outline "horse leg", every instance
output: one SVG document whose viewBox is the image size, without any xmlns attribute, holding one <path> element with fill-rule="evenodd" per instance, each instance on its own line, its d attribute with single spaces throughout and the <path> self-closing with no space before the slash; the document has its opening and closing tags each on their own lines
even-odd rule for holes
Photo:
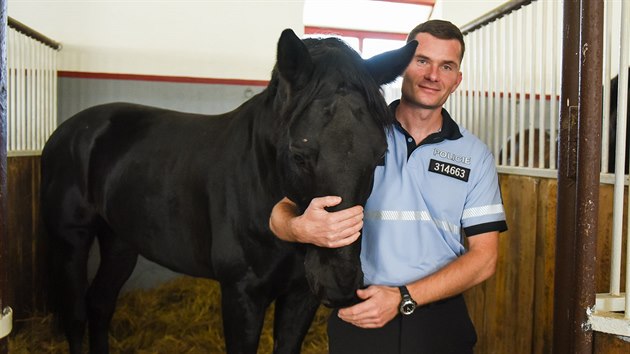
<svg viewBox="0 0 630 354">
<path fill-rule="evenodd" d="M 256 354 L 264 319 L 265 311 L 270 301 L 265 294 L 251 294 L 251 288 L 246 290 L 247 286 L 236 284 L 227 284 L 221 283 L 222 310 L 224 334 L 227 352 L 231 354 L 237 353 L 242 354 Z"/>
<path fill-rule="evenodd" d="M 61 321 L 71 354 L 82 353 L 82 344 L 87 320 L 85 304 L 85 294 L 88 286 L 87 273 L 87 263 L 90 247 L 94 239 L 94 234 L 85 228 L 76 227 L 59 233 L 55 236 L 56 242 L 52 244 L 55 269 L 56 273 L 54 277 L 59 282 L 55 301 L 59 307 Z M 52 235 L 58 232 L 48 230 Z"/>
<path fill-rule="evenodd" d="M 88 290 L 87 297 L 87 305 L 89 332 L 90 353 L 109 353 L 108 335 L 109 327 L 114 312 L 119 291 L 132 273 L 136 265 L 138 254 L 136 250 L 119 239 L 114 234 L 107 226 L 100 226 L 98 235 L 101 259 L 100 264 L 94 279 Z"/>
<path fill-rule="evenodd" d="M 288 292 L 277 298 L 275 302 L 274 331 L 274 354 L 300 354 L 302 343 L 311 324 L 320 303 L 317 298 L 313 295 L 305 281 L 298 286 L 295 286 Z"/>
</svg>

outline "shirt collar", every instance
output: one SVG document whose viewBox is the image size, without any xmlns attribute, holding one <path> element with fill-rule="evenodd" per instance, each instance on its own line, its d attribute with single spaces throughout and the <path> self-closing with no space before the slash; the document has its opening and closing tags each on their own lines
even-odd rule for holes
<svg viewBox="0 0 630 354">
<path fill-rule="evenodd" d="M 442 122 L 442 129 L 438 132 L 432 134 L 428 137 L 421 143 L 437 143 L 442 141 L 446 139 L 451 140 L 456 140 L 462 137 L 458 124 L 454 121 L 446 109 L 442 108 L 441 112 L 443 121 Z M 389 106 L 390 111 L 395 117 L 396 110 L 399 104 L 400 104 L 400 100 L 394 100 Z M 396 118 L 395 126 L 402 130 L 407 136 L 408 134 L 404 129 L 398 120 Z"/>
</svg>

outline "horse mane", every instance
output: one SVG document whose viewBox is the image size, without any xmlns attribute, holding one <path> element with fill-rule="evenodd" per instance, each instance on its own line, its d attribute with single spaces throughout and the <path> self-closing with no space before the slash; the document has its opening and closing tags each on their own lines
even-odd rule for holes
<svg viewBox="0 0 630 354">
<path fill-rule="evenodd" d="M 368 109 L 376 119 L 376 123 L 385 128 L 390 127 L 396 120 L 389 110 L 384 100 L 379 84 L 375 82 L 360 55 L 339 38 L 329 37 L 331 38 L 308 38 L 303 40 L 315 64 L 315 70 L 308 85 L 301 90 L 300 94 L 301 98 L 295 106 L 285 107 L 285 111 L 301 112 L 317 94 L 322 86 L 321 79 L 325 78 L 330 70 L 336 70 L 336 74 L 341 75 L 341 81 L 347 84 L 351 89 L 362 91 L 367 101 Z M 267 88 L 269 98 L 277 103 L 281 102 L 286 103 L 289 99 L 287 90 L 282 90 L 283 81 L 276 66 L 274 66 L 271 79 Z"/>
</svg>

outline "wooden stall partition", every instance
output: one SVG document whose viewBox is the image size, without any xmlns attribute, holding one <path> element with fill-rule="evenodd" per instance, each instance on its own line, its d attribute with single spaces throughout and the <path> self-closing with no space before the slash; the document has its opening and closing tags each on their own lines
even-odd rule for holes
<svg viewBox="0 0 630 354">
<path fill-rule="evenodd" d="M 46 294 L 49 278 L 48 269 L 47 246 L 45 238 L 41 237 L 42 226 L 40 221 L 39 208 L 40 156 L 15 156 L 8 158 L 8 229 L 9 235 L 8 240 L 10 272 L 9 279 L 11 285 L 9 296 L 14 307 L 14 315 L 17 319 L 29 317 L 29 315 L 46 311 L 47 307 L 47 298 Z"/>
<path fill-rule="evenodd" d="M 554 285 L 556 237 L 557 179 L 501 174 L 500 181 L 509 229 L 500 239 L 500 252 L 496 274 L 484 283 L 467 292 L 466 297 L 473 321 L 476 326 L 479 338 L 475 353 L 484 354 L 502 353 L 519 354 L 552 354 Z M 602 184 L 599 193 L 598 245 L 596 274 L 597 292 L 608 292 L 608 282 L 610 271 L 610 248 L 612 229 L 612 209 L 613 185 Z M 630 343 L 628 339 L 604 333 L 594 332 L 593 354 L 630 353 Z M 624 211 L 624 226 L 627 215 Z M 624 265 L 621 274 L 626 274 Z M 622 275 L 622 284 L 626 281 Z"/>
<path fill-rule="evenodd" d="M 597 332 L 595 332 L 594 337 L 594 343 L 593 354 L 626 354 L 630 352 L 630 340 L 626 337 L 617 336 L 612 334 Z"/>
<path fill-rule="evenodd" d="M 610 268 L 612 243 L 612 225 L 613 185 L 603 185 L 600 189 L 600 195 L 599 199 L 600 205 L 599 213 L 596 272 L 595 280 L 598 293 L 609 293 Z M 593 338 L 593 354 L 620 354 L 630 353 L 630 338 L 618 336 L 611 334 L 599 332 L 595 332 Z M 627 265 L 622 261 L 620 285 L 622 290 L 625 282 L 626 269 Z M 624 208 L 622 235 L 627 235 L 627 204 Z M 626 249 L 627 237 L 623 237 L 622 250 L 621 260 L 627 259 L 625 251 Z M 627 188 L 624 193 L 624 201 L 627 201 L 628 195 Z"/>
<path fill-rule="evenodd" d="M 610 270 L 612 242 L 613 216 L 613 200 L 614 190 L 613 185 L 602 185 L 600 189 L 600 194 L 599 201 L 600 205 L 599 214 L 597 249 L 596 276 L 595 279 L 597 293 L 608 293 L 610 290 L 609 282 L 611 269 Z M 627 204 L 624 208 L 622 234 L 627 235 Z M 623 290 L 625 283 L 625 262 L 622 262 L 620 283 Z M 625 254 L 627 237 L 624 237 L 622 243 L 622 260 L 626 259 Z M 623 196 L 624 201 L 627 200 L 627 188 Z"/>
<path fill-rule="evenodd" d="M 557 189 L 557 179 L 541 179 L 538 192 L 538 206 L 536 230 L 535 265 L 535 281 L 533 315 L 533 325 L 532 353 L 551 354 L 553 339 L 553 315 L 554 281 L 556 233 Z"/>
<path fill-rule="evenodd" d="M 553 179 L 501 174 L 500 182 L 509 230 L 501 235 L 499 256 L 496 274 L 483 284 L 468 291 L 466 295 L 472 318 L 476 326 L 479 338 L 476 353 L 500 353 L 523 354 L 540 353 L 551 354 L 553 326 L 553 295 L 555 252 L 555 233 L 557 182 Z"/>
<path fill-rule="evenodd" d="M 538 190 L 541 184 L 538 178 L 509 175 L 501 175 L 500 181 L 509 230 L 500 236 L 499 256 L 496 274 L 483 284 L 469 291 L 466 295 L 472 318 L 478 333 L 477 353 L 507 353 L 516 354 L 532 352 L 534 291 L 535 287 L 535 268 L 536 232 L 538 201 Z"/>
</svg>

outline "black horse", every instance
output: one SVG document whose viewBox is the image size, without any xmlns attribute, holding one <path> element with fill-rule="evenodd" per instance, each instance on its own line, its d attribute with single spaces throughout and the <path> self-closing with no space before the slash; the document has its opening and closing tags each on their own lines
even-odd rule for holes
<svg viewBox="0 0 630 354">
<path fill-rule="evenodd" d="M 610 89 L 609 133 L 609 152 L 608 173 L 615 173 L 616 157 L 616 135 L 617 127 L 618 105 L 619 74 L 611 80 Z M 630 115 L 630 80 L 628 80 L 628 94 L 626 115 Z M 628 149 L 628 142 L 630 139 L 630 121 L 626 126 L 626 138 L 625 149 Z M 629 174 L 629 164 L 630 154 L 626 153 L 625 156 L 625 167 L 624 174 Z M 630 75 L 630 67 L 628 70 L 628 75 Z"/>
<path fill-rule="evenodd" d="M 181 273 L 218 280 L 221 284 L 223 321 L 227 350 L 231 353 L 256 353 L 266 307 L 275 300 L 274 340 L 276 353 L 297 353 L 320 301 L 334 308 L 355 302 L 355 290 L 363 285 L 360 264 L 360 242 L 335 250 L 282 242 L 269 231 L 268 220 L 273 205 L 286 195 L 304 210 L 313 197 L 338 194 L 344 200 L 335 210 L 365 202 L 371 190 L 373 169 L 386 151 L 385 128 L 392 120 L 378 86 L 393 80 L 405 69 L 415 52 L 416 42 L 366 61 L 338 39 L 301 40 L 290 30 L 285 30 L 278 41 L 277 60 L 268 88 L 231 112 L 213 117 L 123 103 L 106 104 L 84 110 L 62 124 L 50 138 L 42 154 L 41 206 L 44 222 L 54 253 L 57 290 L 62 322 L 72 353 L 79 353 L 87 323 L 91 353 L 108 353 L 108 330 L 120 288 L 129 277 L 139 255 Z M 86 273 L 87 254 L 95 238 L 99 240 L 101 263 L 90 285 Z"/>
</svg>

